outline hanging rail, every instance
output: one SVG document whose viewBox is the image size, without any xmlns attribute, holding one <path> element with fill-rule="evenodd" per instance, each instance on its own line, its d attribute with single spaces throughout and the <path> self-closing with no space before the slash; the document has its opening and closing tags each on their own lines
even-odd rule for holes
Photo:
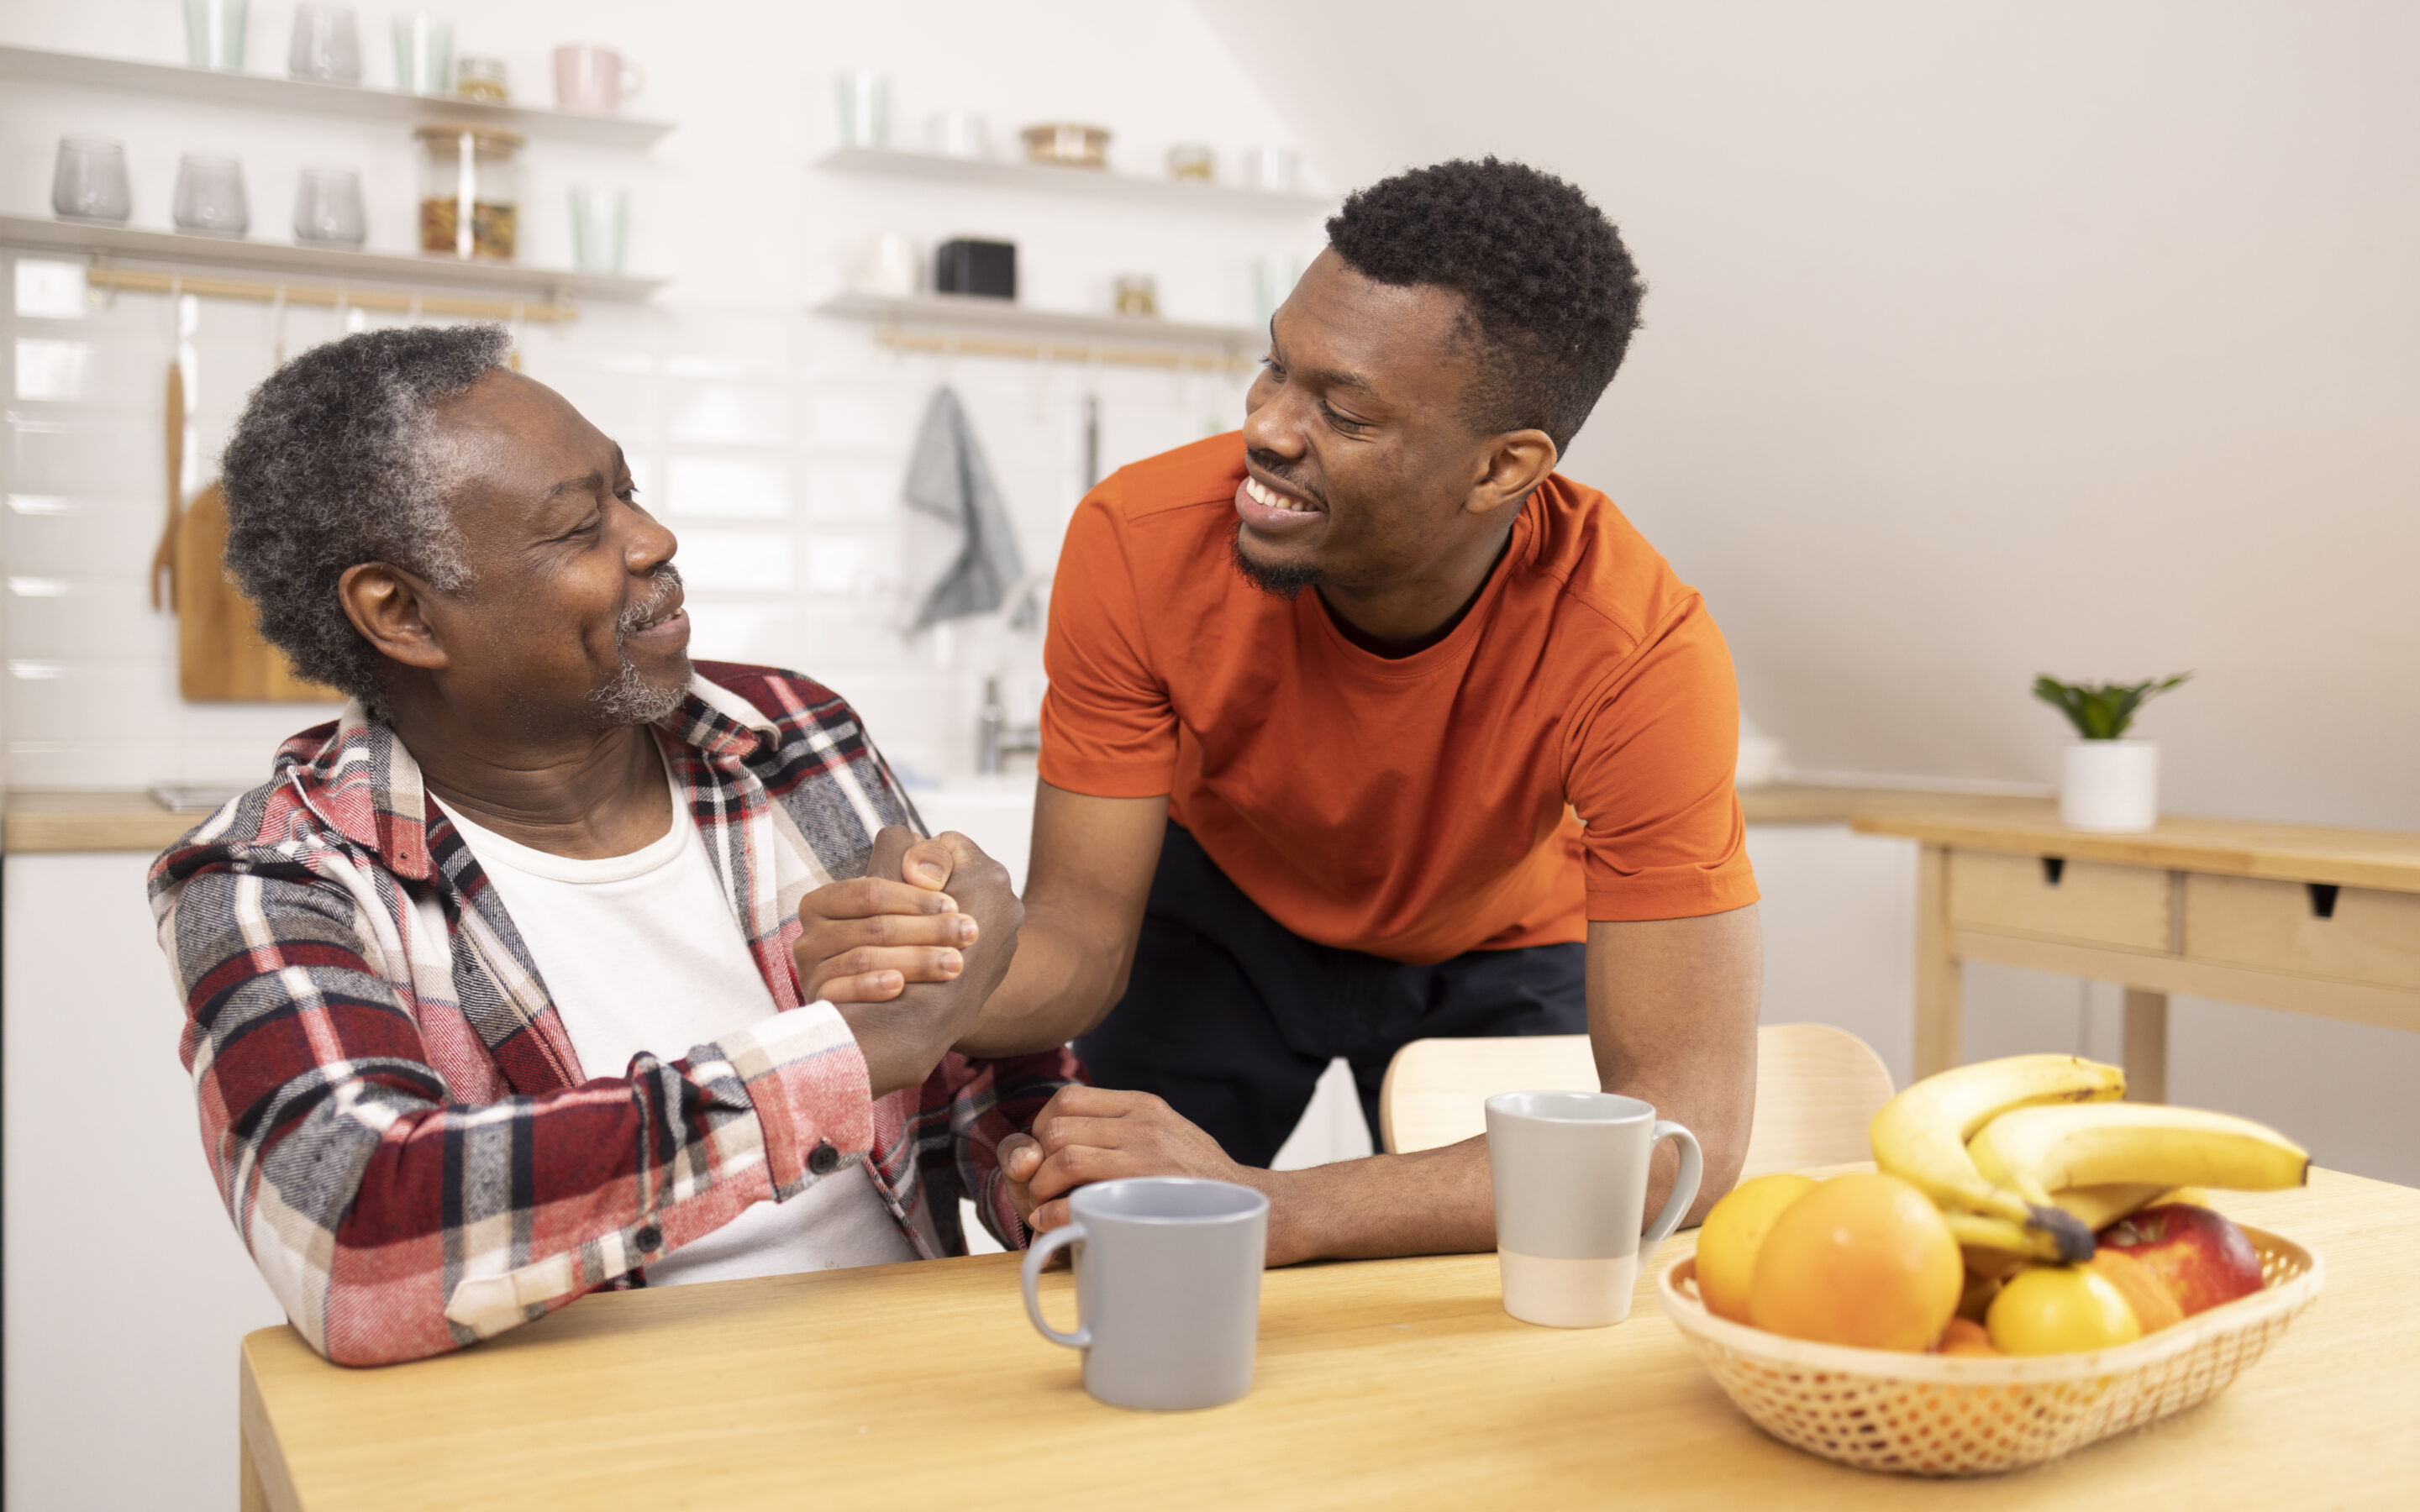
<svg viewBox="0 0 2420 1512">
<path fill-rule="evenodd" d="M 86 269 L 87 285 L 101 290 L 163 294 L 180 293 L 206 298 L 352 309 L 411 316 L 566 324 L 579 318 L 577 306 L 563 295 L 547 301 L 508 301 L 428 293 L 400 293 L 392 291 L 130 270 L 97 264 Z"/>
</svg>

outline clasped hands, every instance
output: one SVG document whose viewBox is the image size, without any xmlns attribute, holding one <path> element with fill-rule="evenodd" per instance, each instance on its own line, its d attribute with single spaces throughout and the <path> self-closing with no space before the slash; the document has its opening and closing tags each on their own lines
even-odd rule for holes
<svg viewBox="0 0 2420 1512">
<path fill-rule="evenodd" d="M 866 876 L 814 888 L 799 903 L 802 932 L 792 949 L 803 999 L 830 1001 L 848 1024 L 865 1057 L 875 1096 L 922 1084 L 952 1046 L 976 1029 L 985 1004 L 1008 972 L 1025 914 L 1002 866 L 956 831 L 924 841 L 893 825 L 877 834 Z M 1061 1089 L 1035 1118 L 1032 1134 L 1013 1134 L 1001 1144 L 998 1160 L 1018 1215 L 1036 1232 L 1066 1223 L 1066 1193 L 1091 1182 L 1133 1176 L 1196 1176 L 1267 1188 L 1269 1173 L 1237 1165 L 1204 1133 L 1151 1094 L 1071 1086 Z M 1279 1263 L 1277 1236 L 1273 1231 L 1271 1263 Z"/>
</svg>

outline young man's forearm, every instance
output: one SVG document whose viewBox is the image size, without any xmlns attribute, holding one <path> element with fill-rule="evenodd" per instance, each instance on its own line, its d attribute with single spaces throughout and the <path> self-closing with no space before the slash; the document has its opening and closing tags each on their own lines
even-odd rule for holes
<svg viewBox="0 0 2420 1512">
<path fill-rule="evenodd" d="M 1134 948 L 1134 939 L 1109 939 L 1080 913 L 1041 898 L 1029 900 L 1014 962 L 984 1009 L 974 1030 L 954 1047 L 968 1056 L 988 1057 L 1042 1053 L 1064 1044 L 1096 1026 L 1123 995 Z"/>
<path fill-rule="evenodd" d="M 1496 1245 L 1491 1172 L 1485 1138 L 1478 1136 L 1453 1145 L 1405 1155 L 1381 1155 L 1291 1171 L 1250 1171 L 1246 1180 L 1270 1196 L 1273 1204 L 1267 1262 L 1276 1266 L 1320 1258 L 1341 1259 L 1482 1251 Z M 1659 1088 L 1628 1084 L 1612 1089 L 1654 1103 L 1660 1116 L 1683 1123 L 1700 1138 L 1706 1171 L 1687 1222 L 1694 1222 L 1735 1179 L 1748 1136 L 1748 1120 L 1741 1112 L 1658 1095 Z M 1668 1141 L 1654 1152 L 1641 1228 L 1660 1212 L 1678 1175 L 1678 1155 Z"/>
</svg>

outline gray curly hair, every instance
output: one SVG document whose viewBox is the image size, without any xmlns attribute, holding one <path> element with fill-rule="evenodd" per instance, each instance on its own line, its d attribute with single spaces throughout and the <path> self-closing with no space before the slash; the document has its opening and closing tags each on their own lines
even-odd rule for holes
<svg viewBox="0 0 2420 1512">
<path fill-rule="evenodd" d="M 343 572 L 365 562 L 383 562 L 411 571 L 442 591 L 457 591 L 468 579 L 459 540 L 443 503 L 447 476 L 431 445 L 435 407 L 508 363 L 512 337 L 501 324 L 386 330 L 359 333 L 313 348 L 281 367 L 254 391 L 225 451 L 221 481 L 230 520 L 225 565 L 255 608 L 262 637 L 287 655 L 301 676 L 339 688 L 376 710 L 381 702 L 383 657 L 354 629 L 337 596 Z"/>
</svg>

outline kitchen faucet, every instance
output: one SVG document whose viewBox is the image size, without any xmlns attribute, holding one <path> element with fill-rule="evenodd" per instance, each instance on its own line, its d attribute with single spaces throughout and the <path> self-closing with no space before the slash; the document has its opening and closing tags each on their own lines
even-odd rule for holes
<svg viewBox="0 0 2420 1512">
<path fill-rule="evenodd" d="M 985 677 L 984 699 L 979 714 L 977 742 L 977 772 L 996 775 L 1003 770 L 1003 757 L 1014 754 L 1039 754 L 1039 726 L 1012 726 L 1007 723 L 1005 711 L 1001 700 L 998 676 Z"/>
</svg>

